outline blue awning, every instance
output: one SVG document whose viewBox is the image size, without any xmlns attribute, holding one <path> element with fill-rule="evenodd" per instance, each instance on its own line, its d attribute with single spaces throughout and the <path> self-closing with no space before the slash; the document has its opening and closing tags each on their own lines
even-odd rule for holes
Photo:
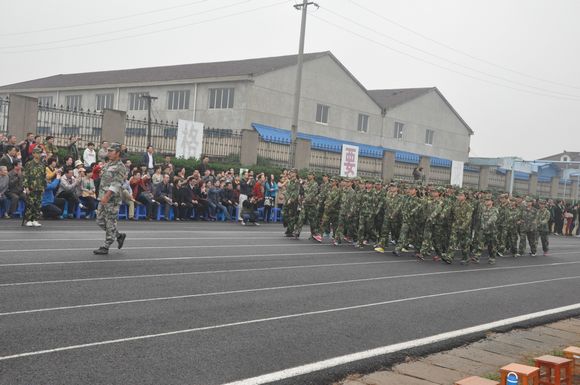
<svg viewBox="0 0 580 385">
<path fill-rule="evenodd" d="M 431 157 L 431 158 L 430 162 L 431 166 L 449 168 L 451 168 L 452 164 L 452 161 L 447 159 L 439 158 L 435 157 Z"/>
<path fill-rule="evenodd" d="M 342 144 L 347 144 L 357 146 L 359 147 L 359 155 L 366 157 L 377 158 L 382 159 L 384 150 L 382 147 L 363 144 L 326 137 L 322 136 L 303 133 L 298 133 L 298 138 L 306 139 L 311 141 L 311 148 L 331 152 L 342 153 Z M 286 144 L 291 144 L 291 131 L 255 123 L 252 123 L 252 127 L 256 130 L 262 139 L 267 142 Z"/>
</svg>

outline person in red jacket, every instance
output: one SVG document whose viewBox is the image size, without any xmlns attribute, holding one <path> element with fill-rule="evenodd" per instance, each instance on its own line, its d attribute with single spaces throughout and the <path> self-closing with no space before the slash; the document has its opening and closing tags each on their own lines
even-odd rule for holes
<svg viewBox="0 0 580 385">
<path fill-rule="evenodd" d="M 254 207 L 255 212 L 259 207 L 263 206 L 264 201 L 265 197 L 264 190 L 265 179 L 265 175 L 262 173 L 258 175 L 255 183 L 252 190 L 252 196 L 250 200 Z"/>
</svg>

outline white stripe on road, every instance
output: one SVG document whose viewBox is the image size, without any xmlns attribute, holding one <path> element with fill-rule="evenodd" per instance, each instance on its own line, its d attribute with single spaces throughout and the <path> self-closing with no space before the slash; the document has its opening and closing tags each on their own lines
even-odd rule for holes
<svg viewBox="0 0 580 385">
<path fill-rule="evenodd" d="M 38 242 L 75 241 L 102 241 L 104 238 L 52 238 L 44 239 L 32 238 L 24 239 L 0 239 L 0 242 Z M 196 238 L 188 237 L 181 237 L 177 238 L 173 237 L 153 238 L 154 237 L 138 238 L 134 238 L 132 237 L 127 240 L 133 241 L 146 240 L 169 240 L 167 241 L 178 240 L 224 240 L 224 236 L 220 237 L 194 237 Z M 273 239 L 273 237 L 247 237 L 249 236 L 242 237 L 232 237 L 228 236 L 227 239 L 228 241 L 233 240 L 249 240 L 249 241 L 258 239 L 262 240 L 269 239 Z M 40 248 L 39 251 L 43 251 Z"/>
<path fill-rule="evenodd" d="M 116 260 L 107 259 L 103 260 L 87 260 L 65 261 L 41 262 L 34 262 L 12 263 L 0 264 L 0 268 L 4 267 L 27 266 L 74 264 L 90 264 L 113 263 L 141 262 L 158 261 L 192 260 L 221 259 L 237 259 L 263 257 L 298 256 L 302 256 L 307 257 L 315 255 L 337 255 L 336 251 L 331 252 L 324 252 L 280 253 L 259 254 L 239 255 L 206 256 L 184 257 L 151 258 L 116 259 Z M 338 255 L 357 254 L 368 254 L 372 252 L 370 251 L 359 251 L 345 252 Z"/>
<path fill-rule="evenodd" d="M 347 311 L 382 306 L 390 304 L 407 302 L 425 299 L 456 295 L 491 290 L 531 285 L 535 284 L 567 280 L 580 279 L 580 276 L 573 276 L 544 280 L 532 281 L 457 291 L 427 295 L 352 306 L 300 313 L 244 321 L 203 327 L 179 330 L 154 334 L 145 335 L 73 345 L 43 350 L 22 353 L 4 356 L 0 356 L 0 361 L 5 361 L 20 358 L 80 349 L 136 341 L 184 334 L 232 327 L 284 320 L 317 315 Z M 518 321 L 512 321 L 512 323 L 528 320 L 533 317 L 537 317 L 546 315 L 559 313 L 565 311 L 575 310 L 580 308 L 580 303 L 571 306 L 540 312 L 517 317 Z M 273 381 L 277 378 L 269 377 L 274 379 L 264 380 L 260 380 L 261 382 L 249 382 L 246 384 L 261 384 Z M 286 377 L 279 377 L 278 379 L 288 378 L 299 375 L 294 371 L 288 373 Z M 465 334 L 476 332 L 479 330 L 475 330 Z M 492 327 L 505 326 L 502 324 Z M 325 367 L 321 367 L 318 371 Z"/>
<path fill-rule="evenodd" d="M 419 273 L 356 279 L 324 282 L 306 284 L 290 285 L 252 289 L 235 290 L 216 292 L 152 298 L 98 303 L 48 308 L 26 310 L 2 313 L 0 315 L 3 316 L 65 310 L 87 308 L 127 304 L 174 300 L 192 298 L 207 297 L 236 294 L 254 293 L 259 292 L 289 289 L 295 289 L 357 283 L 367 282 L 382 281 L 394 279 L 424 277 L 452 274 L 457 274 L 495 270 L 493 271 L 526 268 L 543 267 L 547 266 L 550 267 L 562 265 L 576 264 L 580 263 L 580 261 L 557 264 L 537 265 L 530 265 L 515 267 L 491 268 L 462 270 L 425 273 Z"/>
<path fill-rule="evenodd" d="M 293 243 L 266 244 L 228 245 L 197 245 L 163 246 L 154 246 L 132 247 L 124 247 L 123 250 L 140 250 L 163 249 L 182 249 L 205 248 L 229 248 L 252 247 L 291 247 L 314 246 L 325 246 L 325 244 L 317 243 L 312 243 L 304 244 L 295 242 Z M 90 251 L 94 250 L 94 246 L 93 248 L 70 248 L 52 249 L 54 248 L 46 249 L 47 248 L 39 249 L 18 249 L 16 253 L 14 249 L 0 250 L 0 253 L 7 253 L 14 254 L 13 257 L 20 257 L 20 253 L 27 252 L 32 252 L 37 253 L 41 252 L 44 254 L 49 252 L 78 251 Z M 197 240 L 194 238 L 189 238 L 193 241 Z"/>
<path fill-rule="evenodd" d="M 361 262 L 343 263 L 327 264 L 309 265 L 287 266 L 278 267 L 256 268 L 241 269 L 221 270 L 199 271 L 189 272 L 169 273 L 123 276 L 117 276 L 86 278 L 55 280 L 8 283 L 6 284 L 0 284 L 0 287 L 20 286 L 31 285 L 80 282 L 94 281 L 150 278 L 195 275 L 217 274 L 228 273 L 251 272 L 263 271 L 286 270 L 308 268 L 333 267 L 337 267 L 359 265 L 386 264 L 397 263 L 410 263 L 415 262 L 412 260 L 397 260 L 393 261 L 379 261 Z"/>
<path fill-rule="evenodd" d="M 424 346 L 451 339 L 491 330 L 528 321 L 534 319 L 572 311 L 580 309 L 580 303 L 570 305 L 504 319 L 471 327 L 395 344 L 372 349 L 316 362 L 283 370 L 255 377 L 229 383 L 223 385 L 260 385 L 304 375 L 350 363 L 419 347 Z"/>
</svg>

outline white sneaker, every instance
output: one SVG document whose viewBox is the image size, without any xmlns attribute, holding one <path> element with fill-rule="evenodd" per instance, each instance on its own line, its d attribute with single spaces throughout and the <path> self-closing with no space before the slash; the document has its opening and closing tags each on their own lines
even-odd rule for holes
<svg viewBox="0 0 580 385">
<path fill-rule="evenodd" d="M 32 221 L 27 221 L 25 225 L 27 227 L 34 227 L 34 225 Z"/>
<path fill-rule="evenodd" d="M 34 227 L 40 227 L 43 225 L 41 224 L 37 221 L 33 221 L 32 223 Z"/>
<path fill-rule="evenodd" d="M 243 227 L 244 225 L 245 227 L 246 223 L 245 221 L 241 221 L 240 223 Z"/>
</svg>

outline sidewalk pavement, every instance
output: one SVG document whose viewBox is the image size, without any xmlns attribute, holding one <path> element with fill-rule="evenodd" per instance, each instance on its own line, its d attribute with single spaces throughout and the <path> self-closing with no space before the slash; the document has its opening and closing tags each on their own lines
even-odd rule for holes
<svg viewBox="0 0 580 385">
<path fill-rule="evenodd" d="M 546 354 L 558 355 L 567 345 L 580 346 L 580 317 L 577 317 L 529 329 L 497 334 L 493 333 L 483 340 L 465 346 L 434 354 L 418 359 L 399 364 L 388 370 L 380 371 L 366 375 L 352 375 L 334 385 L 450 385 L 461 379 L 471 376 L 479 376 L 499 380 L 499 368 L 512 362 L 524 364 L 533 366 L 532 358 Z M 580 380 L 577 375 L 575 384 L 580 384 Z"/>
</svg>

